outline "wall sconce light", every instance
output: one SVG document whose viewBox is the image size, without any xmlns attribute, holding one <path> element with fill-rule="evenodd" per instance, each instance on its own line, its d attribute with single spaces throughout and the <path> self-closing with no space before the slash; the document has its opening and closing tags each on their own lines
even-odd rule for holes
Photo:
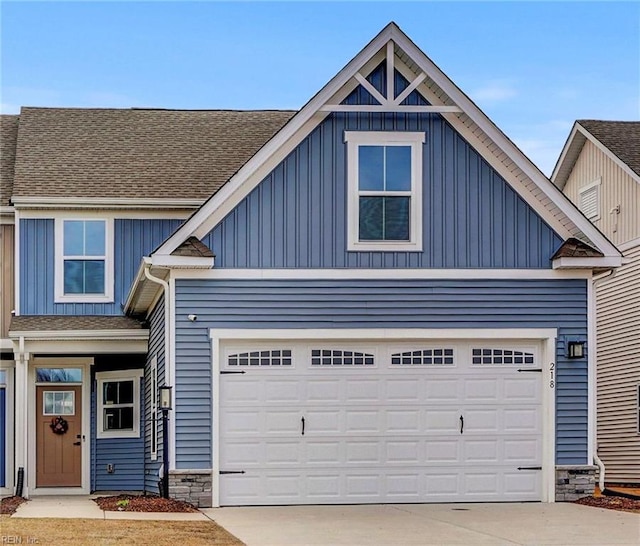
<svg viewBox="0 0 640 546">
<path fill-rule="evenodd" d="M 584 357 L 584 352 L 585 342 L 569 342 L 568 345 L 567 357 L 571 359 L 576 359 Z"/>
<path fill-rule="evenodd" d="M 195 322 L 197 319 L 197 315 L 195 314 L 189 314 L 187 318 L 192 322 Z"/>
<path fill-rule="evenodd" d="M 159 386 L 160 410 L 167 411 L 172 409 L 172 395 L 171 397 L 172 390 L 172 386 Z"/>
</svg>

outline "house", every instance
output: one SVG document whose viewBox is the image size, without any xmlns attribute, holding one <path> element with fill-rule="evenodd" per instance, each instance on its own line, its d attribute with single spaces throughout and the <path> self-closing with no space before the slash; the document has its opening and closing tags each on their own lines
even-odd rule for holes
<svg viewBox="0 0 640 546">
<path fill-rule="evenodd" d="M 580 208 L 581 212 L 621 250 L 625 258 L 625 264 L 616 270 L 595 278 L 597 354 L 597 452 L 605 466 L 607 483 L 640 483 L 640 359 L 640 122 L 578 120 L 574 125 L 552 175 L 552 181 Z"/>
<path fill-rule="evenodd" d="M 9 333 L 12 350 L 6 362 L 16 422 L 7 463 L 23 470 L 25 494 L 80 493 L 104 489 L 157 490 L 158 475 L 166 459 L 170 494 L 202 506 L 347 503 L 566 500 L 591 491 L 594 473 L 593 274 L 620 266 L 621 254 L 423 52 L 391 22 L 298 112 L 189 112 L 146 110 L 79 110 L 23 108 L 18 121 L 12 200 L 16 234 L 16 303 Z M 159 388 L 171 388 L 171 412 L 166 435 L 159 422 Z"/>
</svg>

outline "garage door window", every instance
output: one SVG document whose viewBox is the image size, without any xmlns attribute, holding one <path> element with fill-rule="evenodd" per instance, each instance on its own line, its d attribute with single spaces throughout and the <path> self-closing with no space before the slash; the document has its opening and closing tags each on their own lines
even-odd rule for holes
<svg viewBox="0 0 640 546">
<path fill-rule="evenodd" d="M 342 350 L 324 349 L 312 349 L 312 357 L 311 362 L 313 366 L 329 366 L 374 365 L 374 355 L 366 353 L 360 352 Z"/>
<path fill-rule="evenodd" d="M 534 357 L 533 353 L 511 349 L 495 348 L 473 348 L 472 353 L 472 363 L 475 365 L 489 365 L 512 364 L 534 364 Z"/>
<path fill-rule="evenodd" d="M 391 360 L 392 365 L 454 365 L 453 349 L 445 348 L 440 349 L 427 349 L 393 353 Z"/>
<path fill-rule="evenodd" d="M 227 361 L 229 366 L 292 366 L 291 349 L 279 349 L 277 350 L 263 350 L 237 353 L 229 355 Z"/>
</svg>

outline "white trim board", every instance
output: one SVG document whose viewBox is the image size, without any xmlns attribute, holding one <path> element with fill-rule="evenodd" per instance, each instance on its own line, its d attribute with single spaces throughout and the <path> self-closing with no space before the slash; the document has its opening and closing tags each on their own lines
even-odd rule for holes
<svg viewBox="0 0 640 546">
<path fill-rule="evenodd" d="M 328 280 L 351 279 L 395 279 L 440 279 L 444 280 L 455 279 L 480 279 L 484 280 L 501 279 L 507 280 L 538 279 L 586 279 L 591 278 L 591 271 L 577 269 L 569 270 L 538 269 L 387 269 L 249 269 L 220 268 L 208 270 L 172 270 L 172 279 L 229 279 L 233 280 L 270 279 L 307 279 Z"/>
<path fill-rule="evenodd" d="M 387 46 L 390 41 L 395 42 L 430 80 L 445 93 L 452 102 L 463 110 L 462 114 L 442 114 L 457 130 L 470 120 L 472 126 L 467 128 L 467 133 L 483 132 L 493 143 L 490 150 L 485 144 L 478 151 L 489 161 L 501 161 L 504 165 L 503 172 L 511 169 L 512 173 L 506 180 L 510 183 L 517 178 L 517 170 L 532 182 L 526 192 L 521 189 L 522 183 L 514 185 L 517 192 L 523 196 L 559 235 L 565 239 L 584 234 L 606 255 L 619 256 L 618 251 L 531 162 L 479 109 L 394 23 L 390 23 L 317 94 L 214 195 L 180 228 L 157 250 L 156 254 L 170 254 L 191 235 L 201 238 L 220 222 L 249 192 L 325 118 L 327 114 L 319 110 L 350 81 L 354 78 L 366 63 L 386 46 L 387 54 L 394 49 Z M 422 89 L 428 88 L 425 80 L 417 88 Z M 410 81 L 420 74 L 413 74 Z M 397 69 L 405 65 L 398 63 Z M 436 103 L 442 105 L 441 99 Z"/>
<path fill-rule="evenodd" d="M 187 218 L 192 214 L 193 210 L 139 210 L 117 209 L 106 207 L 102 207 L 98 210 L 69 210 L 57 208 L 58 209 L 20 209 L 20 219 L 68 219 L 72 217 L 75 219 L 112 219 L 165 220 L 174 219 L 183 220 Z"/>
<path fill-rule="evenodd" d="M 78 209 L 112 208 L 118 209 L 195 209 L 202 205 L 204 199 L 169 198 L 165 199 L 149 198 L 116 198 L 94 197 L 58 197 L 36 196 L 13 196 L 12 201 L 16 209 L 31 208 Z"/>
</svg>

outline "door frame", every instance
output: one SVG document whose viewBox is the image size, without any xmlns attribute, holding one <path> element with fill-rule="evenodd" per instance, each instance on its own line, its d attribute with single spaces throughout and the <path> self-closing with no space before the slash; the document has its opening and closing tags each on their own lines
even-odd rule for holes
<svg viewBox="0 0 640 546">
<path fill-rule="evenodd" d="M 541 502 L 551 503 L 555 502 L 555 463 L 556 459 L 555 446 L 555 380 L 555 372 L 550 371 L 555 368 L 557 328 L 535 329 L 526 328 L 496 329 L 473 328 L 465 329 L 320 329 L 212 329 L 208 331 L 211 343 L 212 371 L 212 380 L 211 389 L 213 402 L 212 407 L 211 451 L 212 455 L 212 507 L 220 507 L 219 491 L 220 439 L 219 429 L 220 409 L 220 371 L 223 358 L 222 349 L 225 342 L 238 340 L 253 341 L 264 341 L 287 340 L 293 342 L 306 340 L 357 341 L 375 340 L 382 341 L 432 341 L 437 340 L 488 341 L 493 340 L 534 342 L 539 344 L 542 373 L 542 449 Z"/>
<path fill-rule="evenodd" d="M 93 357 L 45 358 L 35 358 L 29 362 L 28 379 L 28 418 L 29 428 L 27 440 L 28 446 L 28 490 L 30 495 L 67 495 L 90 494 L 90 488 L 91 404 L 91 367 L 93 363 Z M 81 487 L 36 487 L 36 381 L 35 368 L 55 368 L 57 367 L 78 368 L 83 369 L 83 379 L 81 384 L 82 402 L 82 433 L 84 440 L 82 444 L 81 465 Z M 63 386 L 63 383 L 52 383 L 52 385 Z M 69 385 L 78 385 L 76 382 Z"/>
</svg>

